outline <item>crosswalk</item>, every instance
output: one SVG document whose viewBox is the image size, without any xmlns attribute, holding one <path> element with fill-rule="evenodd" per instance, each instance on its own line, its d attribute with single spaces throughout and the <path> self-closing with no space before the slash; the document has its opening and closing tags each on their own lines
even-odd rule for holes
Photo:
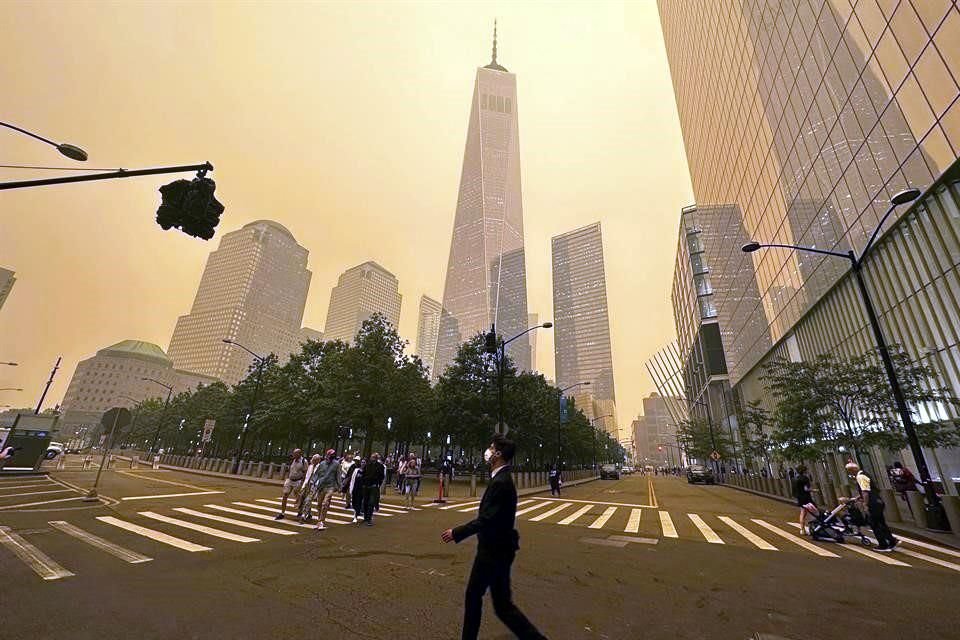
<svg viewBox="0 0 960 640">
<path fill-rule="evenodd" d="M 743 515 L 728 515 L 685 513 L 672 513 L 665 509 L 636 505 L 547 498 L 528 498 L 518 502 L 517 519 L 521 530 L 528 523 L 574 527 L 615 534 L 610 539 L 629 540 L 624 534 L 633 534 L 637 538 L 703 542 L 720 547 L 741 547 L 767 553 L 802 553 L 826 559 L 861 557 L 890 567 L 934 566 L 960 573 L 960 551 L 899 535 L 902 545 L 892 554 L 879 553 L 873 548 L 866 548 L 852 541 L 842 545 L 816 542 L 798 532 L 796 522 L 780 523 L 771 517 L 759 518 Z M 475 512 L 479 507 L 478 500 L 441 506 L 437 510 L 458 513 Z"/>
<path fill-rule="evenodd" d="M 158 554 L 183 552 L 201 554 L 213 552 L 222 544 L 247 545 L 304 534 L 315 529 L 315 524 L 297 522 L 289 507 L 286 518 L 275 521 L 281 502 L 273 497 L 185 506 L 163 505 L 130 513 L 94 516 L 90 514 L 73 515 L 74 520 L 49 520 L 49 529 L 18 532 L 0 523 L 0 567 L 8 574 L 7 563 L 19 560 L 43 580 L 52 581 L 73 577 L 81 571 L 78 549 L 92 549 L 94 554 L 100 553 L 127 564 L 152 563 Z M 353 524 L 354 513 L 338 501 L 330 505 L 325 522 L 328 527 Z M 374 521 L 386 523 L 421 508 L 408 509 L 395 503 L 382 503 Z M 28 541 L 30 534 L 39 532 L 63 534 L 55 540 L 43 535 Z"/>
</svg>

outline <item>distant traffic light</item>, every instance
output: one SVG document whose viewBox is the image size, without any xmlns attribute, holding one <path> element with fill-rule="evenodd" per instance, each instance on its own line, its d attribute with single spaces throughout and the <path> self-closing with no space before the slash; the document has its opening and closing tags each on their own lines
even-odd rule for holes
<svg viewBox="0 0 960 640">
<path fill-rule="evenodd" d="M 485 353 L 492 354 L 496 354 L 498 349 L 498 343 L 494 325 L 491 325 L 491 329 L 485 336 Z"/>
<path fill-rule="evenodd" d="M 191 181 L 180 179 L 159 188 L 163 200 L 157 211 L 157 222 L 165 231 L 174 227 L 189 235 L 207 240 L 213 237 L 225 207 L 214 197 L 216 185 L 213 180 L 205 177 L 202 172 Z"/>
</svg>

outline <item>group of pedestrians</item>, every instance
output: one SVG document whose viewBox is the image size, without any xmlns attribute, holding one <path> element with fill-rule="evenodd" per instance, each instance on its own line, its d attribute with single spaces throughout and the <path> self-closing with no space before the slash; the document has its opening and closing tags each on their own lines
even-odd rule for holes
<svg viewBox="0 0 960 640">
<path fill-rule="evenodd" d="M 350 451 L 337 458 L 335 449 L 328 449 L 322 457 L 319 453 L 313 455 L 308 462 L 301 449 L 294 449 L 288 475 L 283 484 L 280 511 L 274 519 L 285 519 L 288 502 L 292 498 L 298 522 L 308 523 L 313 521 L 313 503 L 317 504 L 317 523 L 314 529 L 320 531 L 326 529 L 326 517 L 335 494 L 340 494 L 345 508 L 354 512 L 352 523 L 373 526 L 373 514 L 379 510 L 381 488 L 385 483 L 386 472 L 379 453 L 373 453 L 369 459 L 356 459 Z"/>
</svg>

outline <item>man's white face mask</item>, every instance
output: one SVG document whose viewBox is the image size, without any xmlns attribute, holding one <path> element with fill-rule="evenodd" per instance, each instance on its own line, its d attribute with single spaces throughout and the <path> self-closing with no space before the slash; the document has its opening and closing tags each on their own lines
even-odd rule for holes
<svg viewBox="0 0 960 640">
<path fill-rule="evenodd" d="M 494 452 L 492 449 L 488 448 L 484 453 L 484 458 L 485 462 L 490 463 L 491 460 L 493 456 Z"/>
</svg>

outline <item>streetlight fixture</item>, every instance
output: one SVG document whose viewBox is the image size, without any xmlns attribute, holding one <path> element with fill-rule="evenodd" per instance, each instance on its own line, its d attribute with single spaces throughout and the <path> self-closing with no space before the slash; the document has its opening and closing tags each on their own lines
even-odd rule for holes
<svg viewBox="0 0 960 640">
<path fill-rule="evenodd" d="M 232 471 L 233 475 L 238 473 L 246 437 L 250 420 L 254 413 L 261 386 L 263 369 L 266 359 L 245 346 L 231 339 L 222 339 L 223 343 L 241 348 L 255 358 L 257 365 L 257 374 L 255 386 L 248 411 L 241 432 L 240 441 Z"/>
<path fill-rule="evenodd" d="M 916 200 L 922 194 L 919 189 L 911 188 L 899 192 L 891 198 L 889 207 L 870 237 L 859 256 L 852 250 L 845 253 L 792 245 L 776 244 L 764 244 L 754 241 L 744 244 L 741 249 L 746 253 L 752 253 L 762 248 L 782 248 L 796 251 L 820 254 L 849 260 L 884 368 L 909 445 L 917 465 L 924 491 L 928 521 L 932 528 L 949 529 L 942 504 L 937 496 L 911 414 L 904 397 L 900 383 L 892 362 L 887 344 L 862 273 L 863 263 L 884 224 L 896 207 Z"/>
<path fill-rule="evenodd" d="M 57 143 L 22 128 L 6 123 L 0 122 L 0 126 L 14 130 L 53 146 L 64 156 L 73 160 L 82 162 L 88 160 L 88 154 L 81 148 L 75 145 L 67 143 Z"/>
<path fill-rule="evenodd" d="M 492 324 L 490 332 L 486 336 L 486 353 L 498 353 L 497 367 L 498 387 L 498 422 L 495 432 L 499 434 L 503 431 L 504 423 L 504 377 L 505 349 L 506 345 L 535 330 L 541 328 L 549 329 L 553 327 L 553 323 L 548 321 L 538 325 L 532 326 L 520 333 L 506 340 L 497 340 L 495 325 Z"/>
<path fill-rule="evenodd" d="M 141 380 L 152 382 L 166 388 L 168 392 L 160 420 L 157 425 L 154 439 L 150 449 L 151 452 L 156 451 L 158 441 L 162 425 L 165 421 L 173 389 L 173 385 L 168 385 L 156 379 L 148 377 L 142 377 Z"/>
</svg>

